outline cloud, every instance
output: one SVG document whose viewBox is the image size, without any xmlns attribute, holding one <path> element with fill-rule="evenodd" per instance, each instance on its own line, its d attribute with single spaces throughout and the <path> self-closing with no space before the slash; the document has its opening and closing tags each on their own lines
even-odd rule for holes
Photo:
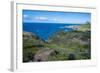
<svg viewBox="0 0 100 73">
<path fill-rule="evenodd" d="M 48 18 L 46 17 L 39 16 L 41 17 L 35 17 L 36 20 L 48 20 Z"/>
<path fill-rule="evenodd" d="M 58 21 L 59 20 L 55 18 L 51 19 L 54 21 Z"/>
<path fill-rule="evenodd" d="M 42 16 L 37 16 L 35 17 L 31 17 L 31 20 L 35 21 L 33 20 L 42 21 L 48 21 L 57 22 L 61 21 L 59 19 L 52 17 L 54 18 Z"/>
<path fill-rule="evenodd" d="M 34 19 L 43 21 L 41 20 L 45 21 L 43 20 L 52 21 L 58 21 L 58 19 L 56 18 L 49 18 L 41 16 L 33 18 Z"/>
<path fill-rule="evenodd" d="M 23 15 L 24 18 L 30 17 L 27 15 Z"/>
</svg>

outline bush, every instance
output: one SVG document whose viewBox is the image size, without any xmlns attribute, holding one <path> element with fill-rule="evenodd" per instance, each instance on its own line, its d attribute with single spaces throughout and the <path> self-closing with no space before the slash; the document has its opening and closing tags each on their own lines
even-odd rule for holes
<svg viewBox="0 0 100 73">
<path fill-rule="evenodd" d="M 76 60 L 76 55 L 72 53 L 71 52 L 68 56 L 68 60 Z"/>
</svg>

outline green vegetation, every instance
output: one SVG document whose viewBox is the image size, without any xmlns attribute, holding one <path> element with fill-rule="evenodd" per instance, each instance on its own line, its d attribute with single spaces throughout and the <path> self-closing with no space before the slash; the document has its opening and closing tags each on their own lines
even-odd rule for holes
<svg viewBox="0 0 100 73">
<path fill-rule="evenodd" d="M 87 59 L 91 59 L 91 37 L 90 24 L 88 21 L 87 23 L 83 25 L 83 24 L 80 26 L 78 30 L 74 31 L 66 32 L 62 31 L 56 34 L 52 37 L 50 38 L 50 42 L 45 42 L 37 37 L 37 36 L 31 33 L 27 32 L 23 32 L 23 62 L 35 61 L 56 61 L 71 60 L 76 60 Z M 46 52 L 42 50 L 45 49 L 46 49 Z M 37 53 L 41 50 L 40 54 Z M 40 55 L 41 57 L 41 58 L 39 57 Z M 38 58 L 38 60 L 35 59 Z M 42 59 L 43 56 L 43 60 Z M 47 59 L 44 59 L 45 58 Z"/>
<path fill-rule="evenodd" d="M 79 29 L 81 31 L 90 31 L 91 29 L 91 27 L 90 22 L 85 23 L 87 24 L 82 24 Z"/>
</svg>

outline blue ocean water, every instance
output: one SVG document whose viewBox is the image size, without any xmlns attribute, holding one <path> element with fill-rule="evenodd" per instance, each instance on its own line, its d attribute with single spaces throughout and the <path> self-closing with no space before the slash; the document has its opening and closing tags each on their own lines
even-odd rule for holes
<svg viewBox="0 0 100 73">
<path fill-rule="evenodd" d="M 40 38 L 46 41 L 48 41 L 50 37 L 53 37 L 51 36 L 57 32 L 62 31 L 66 31 L 66 32 L 74 30 L 73 28 L 68 28 L 66 27 L 79 25 L 81 24 L 70 24 L 56 23 L 23 23 L 23 31 L 31 32 L 38 36 Z"/>
</svg>

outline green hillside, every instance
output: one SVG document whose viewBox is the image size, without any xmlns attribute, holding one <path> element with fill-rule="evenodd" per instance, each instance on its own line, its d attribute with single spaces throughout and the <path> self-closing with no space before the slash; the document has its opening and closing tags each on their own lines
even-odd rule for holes
<svg viewBox="0 0 100 73">
<path fill-rule="evenodd" d="M 52 36 L 48 41 L 49 42 L 46 42 L 42 40 L 34 34 L 29 32 L 23 32 L 23 62 L 28 62 L 33 61 L 31 62 L 44 61 L 57 61 L 70 60 L 74 60 L 89 59 L 91 58 L 91 38 L 90 23 L 82 25 L 81 25 L 78 30 L 74 31 L 67 32 L 61 31 Z"/>
</svg>

